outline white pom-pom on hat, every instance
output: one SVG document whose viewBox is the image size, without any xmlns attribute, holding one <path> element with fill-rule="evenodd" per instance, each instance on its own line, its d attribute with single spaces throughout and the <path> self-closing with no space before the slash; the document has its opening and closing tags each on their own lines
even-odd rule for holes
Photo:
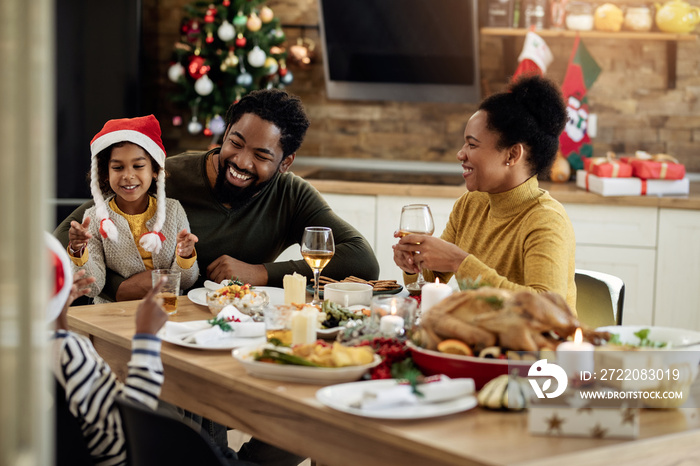
<svg viewBox="0 0 700 466">
<path fill-rule="evenodd" d="M 160 250 L 165 238 L 160 231 L 164 223 L 166 203 L 165 190 L 165 175 L 164 168 L 166 153 L 161 138 L 161 129 L 158 121 L 153 114 L 141 117 L 109 120 L 91 142 L 91 153 L 92 157 L 91 170 L 91 192 L 95 203 L 100 235 L 115 242 L 118 238 L 118 230 L 110 218 L 104 198 L 99 186 L 97 154 L 114 144 L 121 142 L 129 142 L 139 145 L 157 162 L 160 167 L 157 180 L 157 207 L 155 223 L 152 231 L 143 235 L 140 244 L 145 250 L 157 254 Z"/>
</svg>

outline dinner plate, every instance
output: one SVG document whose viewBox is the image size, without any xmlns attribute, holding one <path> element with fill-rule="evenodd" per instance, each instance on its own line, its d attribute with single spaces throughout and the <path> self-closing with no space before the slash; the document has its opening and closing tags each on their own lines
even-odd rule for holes
<svg viewBox="0 0 700 466">
<path fill-rule="evenodd" d="M 352 366 L 337 368 L 315 367 L 280 364 L 265 362 L 255 361 L 253 353 L 261 349 L 259 345 L 232 350 L 233 357 L 243 365 L 249 375 L 260 378 L 291 382 L 324 385 L 344 383 L 358 380 L 370 369 L 381 363 L 381 358 L 376 354 L 372 363 L 360 366 Z"/>
<path fill-rule="evenodd" d="M 270 304 L 276 305 L 280 305 L 284 304 L 284 290 L 281 288 L 265 286 L 254 286 L 253 290 L 265 291 L 268 295 L 270 300 Z M 211 290 L 208 290 L 204 287 L 191 289 L 187 294 L 187 296 L 193 303 L 205 306 L 207 306 L 206 297 L 206 293 Z"/>
<path fill-rule="evenodd" d="M 441 402 L 412 404 L 413 405 L 390 407 L 373 410 L 366 410 L 351 407 L 351 405 L 359 401 L 363 394 L 364 390 L 387 388 L 397 384 L 395 379 L 383 379 L 334 385 L 322 388 L 316 392 L 316 398 L 323 404 L 333 409 L 350 414 L 371 418 L 405 420 L 429 418 L 447 415 L 469 410 L 477 405 L 476 397 L 472 395 L 457 398 Z"/>
<path fill-rule="evenodd" d="M 255 337 L 233 337 L 221 339 L 203 344 L 185 342 L 180 338 L 174 335 L 168 333 L 168 329 L 170 322 L 166 322 L 162 329 L 157 334 L 162 340 L 175 345 L 190 348 L 202 350 L 231 350 L 235 348 L 262 344 L 266 342 L 265 336 Z"/>
<path fill-rule="evenodd" d="M 391 295 L 400 293 L 403 289 L 403 285 L 399 285 L 399 287 L 394 289 L 388 290 L 377 290 L 373 291 L 373 296 L 382 295 Z M 314 291 L 314 285 L 308 285 L 306 289 L 309 293 L 313 295 Z M 319 290 L 319 298 L 323 300 L 323 289 L 322 286 Z"/>
</svg>

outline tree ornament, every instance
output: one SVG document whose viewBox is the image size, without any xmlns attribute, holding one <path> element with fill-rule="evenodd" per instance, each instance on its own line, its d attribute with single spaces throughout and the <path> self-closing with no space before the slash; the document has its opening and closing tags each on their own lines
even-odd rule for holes
<svg viewBox="0 0 700 466">
<path fill-rule="evenodd" d="M 256 32 L 259 31 L 262 25 L 262 22 L 255 12 L 252 12 L 246 23 L 246 28 L 252 32 Z"/>
<path fill-rule="evenodd" d="M 244 37 L 242 33 L 239 33 L 235 41 L 235 46 L 239 48 L 244 48 L 247 42 L 246 38 Z"/>
<path fill-rule="evenodd" d="M 201 32 L 201 30 L 198 21 L 194 20 L 190 23 L 187 33 L 187 38 L 190 42 L 194 43 L 195 42 L 199 39 Z"/>
<path fill-rule="evenodd" d="M 280 74 L 281 77 L 280 82 L 285 85 L 290 85 L 293 81 L 294 78 L 292 72 L 285 69 L 286 73 L 283 75 Z"/>
<path fill-rule="evenodd" d="M 208 128 L 204 128 L 203 133 L 203 135 L 209 137 L 213 135 L 213 132 Z"/>
<path fill-rule="evenodd" d="M 178 61 L 169 67 L 168 72 L 168 77 L 171 82 L 176 82 L 184 75 L 185 71 L 184 67 Z"/>
<path fill-rule="evenodd" d="M 234 49 L 235 50 L 233 46 L 231 46 L 228 53 L 226 58 L 224 59 L 224 63 L 229 67 L 234 67 L 238 66 L 239 62 L 238 56 L 234 53 Z"/>
<path fill-rule="evenodd" d="M 196 116 L 193 116 L 191 121 L 188 124 L 187 129 L 190 134 L 194 135 L 199 134 L 202 130 L 202 124 L 198 121 Z"/>
<path fill-rule="evenodd" d="M 278 71 L 279 67 L 276 59 L 272 57 L 267 57 L 264 64 L 264 67 L 268 75 L 272 75 L 276 73 Z"/>
<path fill-rule="evenodd" d="M 264 51 L 256 44 L 250 51 L 247 56 L 248 63 L 252 66 L 258 68 L 262 67 L 265 63 L 267 57 Z"/>
<path fill-rule="evenodd" d="M 214 41 L 213 33 L 210 30 L 208 33 L 207 31 L 207 36 L 205 40 L 206 43 L 209 44 L 213 43 Z"/>
<path fill-rule="evenodd" d="M 172 117 L 172 123 L 174 127 L 178 127 L 182 125 L 183 120 L 181 116 L 177 115 L 176 115 Z"/>
<path fill-rule="evenodd" d="M 199 95 L 204 96 L 211 94 L 214 88 L 214 84 L 212 80 L 205 74 L 196 81 L 194 85 L 195 90 Z"/>
<path fill-rule="evenodd" d="M 226 128 L 225 120 L 218 114 L 213 117 L 209 123 L 209 128 L 214 135 L 220 135 L 224 133 Z"/>
<path fill-rule="evenodd" d="M 247 22 L 247 17 L 243 14 L 241 10 L 239 10 L 233 20 L 233 23 L 236 28 L 239 29 L 245 26 Z"/>
<path fill-rule="evenodd" d="M 205 60 L 203 57 L 194 55 L 195 56 L 190 57 L 188 68 L 189 75 L 195 80 L 200 78 L 209 71 L 210 67 L 204 64 Z"/>
<path fill-rule="evenodd" d="M 233 40 L 236 36 L 236 32 L 234 27 L 231 23 L 224 19 L 217 31 L 217 35 L 223 42 L 227 42 Z"/>
<path fill-rule="evenodd" d="M 270 30 L 269 35 L 270 39 L 277 41 L 282 41 L 285 39 L 285 35 L 282 29 L 280 28 L 277 28 Z"/>
<path fill-rule="evenodd" d="M 260 13 L 260 17 L 261 21 L 265 24 L 271 22 L 274 17 L 274 15 L 273 11 L 269 7 L 265 6 L 261 9 Z"/>
<path fill-rule="evenodd" d="M 229 7 L 231 3 L 230 0 L 223 0 L 223 6 L 228 7 Z"/>
<path fill-rule="evenodd" d="M 241 72 L 236 79 L 236 83 L 240 86 L 247 88 L 251 86 L 253 82 L 253 78 L 251 74 L 247 72 L 243 63 L 240 63 Z"/>
</svg>

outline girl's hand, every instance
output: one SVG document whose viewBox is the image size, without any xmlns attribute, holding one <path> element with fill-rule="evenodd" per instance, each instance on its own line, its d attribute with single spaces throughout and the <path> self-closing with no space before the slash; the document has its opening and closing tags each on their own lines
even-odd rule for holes
<svg viewBox="0 0 700 466">
<path fill-rule="evenodd" d="M 97 280 L 93 277 L 86 277 L 86 271 L 82 268 L 73 275 L 73 284 L 68 297 L 61 313 L 56 321 L 56 328 L 61 329 L 68 330 L 67 317 L 67 311 L 71 304 L 78 298 L 86 294 L 90 291 L 89 285 Z"/>
<path fill-rule="evenodd" d="M 143 300 L 139 303 L 135 317 L 137 334 L 142 333 L 155 335 L 168 319 L 168 315 L 164 310 L 162 306 L 162 299 L 156 297 L 167 279 L 163 277 L 146 295 Z"/>
<path fill-rule="evenodd" d="M 198 239 L 196 235 L 189 233 L 184 229 L 177 235 L 177 255 L 183 258 L 189 258 L 193 256 L 194 250 L 194 246 Z"/>
<path fill-rule="evenodd" d="M 86 217 L 81 225 L 76 221 L 71 221 L 69 232 L 69 248 L 75 257 L 80 257 L 84 248 L 87 244 L 89 239 L 92 238 L 92 234 L 88 230 L 90 222 L 90 217 Z"/>
</svg>

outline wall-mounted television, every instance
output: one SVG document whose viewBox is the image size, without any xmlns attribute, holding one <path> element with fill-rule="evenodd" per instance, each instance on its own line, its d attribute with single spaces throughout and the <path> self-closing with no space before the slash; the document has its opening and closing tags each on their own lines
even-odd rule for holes
<svg viewBox="0 0 700 466">
<path fill-rule="evenodd" d="M 327 97 L 333 99 L 457 102 L 476 102 L 480 101 L 478 39 L 478 17 L 477 0 L 319 0 L 321 34 Z"/>
</svg>

